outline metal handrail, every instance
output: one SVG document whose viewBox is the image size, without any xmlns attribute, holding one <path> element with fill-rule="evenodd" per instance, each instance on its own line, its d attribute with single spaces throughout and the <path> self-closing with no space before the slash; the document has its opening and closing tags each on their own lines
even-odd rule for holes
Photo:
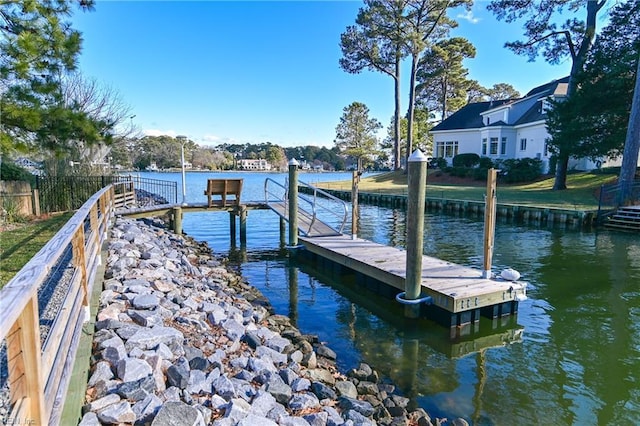
<svg viewBox="0 0 640 426">
<path fill-rule="evenodd" d="M 339 228 L 337 232 L 342 233 L 348 216 L 348 210 L 347 203 L 328 193 L 305 182 L 299 181 L 298 184 L 310 188 L 313 192 L 313 197 L 310 198 L 298 193 L 298 199 L 303 201 L 310 205 L 311 211 L 311 219 L 309 227 L 306 233 L 308 236 L 317 220 L 318 211 L 325 211 L 341 220 Z M 284 217 L 287 218 L 289 197 L 288 185 L 283 185 L 270 178 L 266 178 L 264 187 L 265 195 L 265 201 L 267 204 L 274 199 L 269 197 L 275 197 L 275 201 L 284 203 L 285 208 Z M 344 213 L 341 215 L 333 210 L 319 203 L 319 199 L 318 194 L 328 199 L 336 201 L 342 205 Z M 281 195 L 270 190 L 269 187 L 270 182 L 283 189 L 283 194 Z M 299 207 L 300 211 L 307 211 Z"/>
<path fill-rule="evenodd" d="M 336 217 L 340 221 L 341 218 L 340 226 L 337 232 L 342 233 L 348 217 L 348 209 L 347 204 L 345 201 L 338 198 L 327 192 L 305 182 L 299 181 L 300 184 L 313 190 L 313 201 L 309 200 L 307 201 L 312 203 L 314 220 L 315 220 L 317 213 L 316 206 Z M 325 198 L 338 202 L 342 207 L 343 212 L 342 215 L 323 205 L 318 203 L 318 194 Z M 308 197 L 301 196 L 300 198 L 306 199 Z"/>
</svg>

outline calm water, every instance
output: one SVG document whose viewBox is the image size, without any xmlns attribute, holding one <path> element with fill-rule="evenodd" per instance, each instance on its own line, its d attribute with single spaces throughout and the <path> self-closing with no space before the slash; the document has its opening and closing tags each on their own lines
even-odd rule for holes
<svg viewBox="0 0 640 426">
<path fill-rule="evenodd" d="M 289 315 L 303 332 L 316 334 L 338 353 L 338 362 L 344 370 L 354 367 L 361 360 L 368 362 L 412 399 L 412 404 L 424 408 L 435 417 L 462 417 L 477 425 L 551 424 L 556 425 L 640 425 L 640 236 L 609 231 L 583 232 L 554 227 L 520 226 L 498 221 L 493 270 L 514 267 L 529 284 L 529 299 L 521 303 L 516 321 L 481 321 L 478 330 L 463 338 L 450 339 L 448 330 L 427 321 L 406 324 L 397 305 L 359 288 L 350 276 L 334 276 L 309 264 L 288 258 L 286 249 L 279 247 L 278 217 L 270 211 L 251 211 L 248 217 L 248 240 L 246 248 L 229 244 L 229 221 L 227 213 L 188 213 L 183 220 L 186 233 L 208 242 L 215 252 L 229 256 L 243 275 L 269 298 L 277 312 Z M 482 222 L 478 219 L 440 214 L 426 215 L 424 254 L 479 268 L 482 264 Z M 404 246 L 404 210 L 363 205 L 359 236 L 386 244 Z M 284 183 L 286 174 L 241 174 L 245 179 L 244 200 L 263 200 L 264 178 L 268 176 Z M 203 191 L 207 177 L 239 177 L 233 173 L 203 174 L 187 173 L 187 201 L 204 202 Z M 325 180 L 350 179 L 350 173 L 338 174 L 301 174 L 299 179 L 311 183 Z M 161 179 L 180 181 L 180 174 L 142 174 Z"/>
</svg>

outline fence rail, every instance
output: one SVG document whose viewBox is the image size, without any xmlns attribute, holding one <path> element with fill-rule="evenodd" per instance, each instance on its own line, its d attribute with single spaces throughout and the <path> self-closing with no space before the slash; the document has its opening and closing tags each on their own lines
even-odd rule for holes
<svg viewBox="0 0 640 426">
<path fill-rule="evenodd" d="M 107 236 L 110 221 L 114 211 L 114 189 L 112 185 L 98 191 L 85 202 L 65 225 L 18 273 L 0 292 L 0 341 L 6 343 L 6 350 L 11 409 L 8 420 L 16 424 L 58 424 L 83 324 L 88 318 L 88 305 L 97 268 L 101 261 L 100 253 L 102 244 Z M 63 300 L 57 304 L 53 318 L 43 318 L 42 299 L 48 288 L 58 289 L 61 285 L 64 280 Z M 65 270 L 57 282 L 50 283 L 55 270 Z M 45 336 L 40 334 L 43 324 L 47 324 Z"/>
<path fill-rule="evenodd" d="M 140 177 L 135 175 L 106 175 L 104 176 L 72 176 L 50 177 L 37 177 L 36 182 L 36 188 L 38 192 L 40 211 L 46 213 L 75 210 L 81 207 L 86 200 L 98 191 L 108 185 L 116 183 L 129 182 L 133 183 L 137 202 L 141 205 L 177 203 L 177 183 L 175 182 Z"/>
<path fill-rule="evenodd" d="M 601 222 L 609 215 L 617 209 L 618 205 L 618 194 L 620 190 L 620 183 L 604 185 L 600 187 L 599 201 L 597 217 L 597 221 Z M 640 180 L 635 180 L 631 186 L 631 194 L 630 198 L 634 200 L 640 201 Z"/>
</svg>

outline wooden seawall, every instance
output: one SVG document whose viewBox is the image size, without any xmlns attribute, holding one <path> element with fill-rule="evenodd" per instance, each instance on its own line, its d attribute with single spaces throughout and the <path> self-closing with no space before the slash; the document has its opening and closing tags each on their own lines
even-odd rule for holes
<svg viewBox="0 0 640 426">
<path fill-rule="evenodd" d="M 550 224 L 559 224 L 577 228 L 590 227 L 595 224 L 597 211 L 572 210 L 499 203 L 497 207 L 497 216 L 502 218 L 518 220 L 527 223 Z M 485 201 L 447 199 L 440 197 L 431 197 L 427 195 L 425 201 L 425 207 L 432 211 L 459 212 L 459 213 L 484 215 Z M 406 208 L 407 204 L 407 194 L 393 194 L 366 192 L 359 192 L 358 201 L 380 206 Z M 351 200 L 351 191 L 322 189 L 340 199 Z M 305 191 L 301 188 L 301 192 Z"/>
<path fill-rule="evenodd" d="M 492 318 L 505 315 L 516 314 L 519 300 L 526 299 L 526 283 L 508 281 L 498 278 L 486 279 L 482 277 L 482 271 L 448 262 L 428 256 L 423 256 L 422 281 L 422 296 L 432 296 L 431 304 L 423 309 L 428 315 L 430 310 L 435 319 L 447 326 L 457 326 L 479 321 L 480 315 Z M 316 260 L 328 259 L 336 265 L 349 268 L 376 281 L 372 286 L 382 285 L 387 288 L 375 288 L 379 292 L 391 295 L 405 291 L 406 263 L 406 251 L 361 239 L 353 239 L 349 236 L 342 235 L 330 237 L 299 238 L 306 250 L 316 256 Z"/>
</svg>

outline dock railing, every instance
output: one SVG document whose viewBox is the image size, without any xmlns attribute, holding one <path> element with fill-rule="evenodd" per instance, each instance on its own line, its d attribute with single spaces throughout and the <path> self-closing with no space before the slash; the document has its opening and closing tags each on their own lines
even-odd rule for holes
<svg viewBox="0 0 640 426">
<path fill-rule="evenodd" d="M 89 301 L 95 276 L 101 261 L 101 247 L 107 236 L 113 212 L 114 187 L 110 185 L 95 193 L 77 211 L 66 224 L 0 291 L 0 342 L 5 344 L 11 409 L 8 419 L 11 424 L 60 424 L 60 418 L 83 325 L 89 318 Z"/>
<path fill-rule="evenodd" d="M 618 203 L 618 194 L 620 190 L 620 183 L 601 185 L 600 190 L 597 217 L 597 222 L 602 223 L 606 217 L 614 213 L 619 206 Z M 631 186 L 631 199 L 640 200 L 640 180 L 635 179 Z"/>
<path fill-rule="evenodd" d="M 346 202 L 328 193 L 305 182 L 299 181 L 298 185 L 309 189 L 311 197 L 299 193 L 298 197 L 299 203 L 299 209 L 311 216 L 308 229 L 306 234 L 309 234 L 317 221 L 321 221 L 326 217 L 336 222 L 337 226 L 328 225 L 338 233 L 342 233 L 348 217 L 348 207 Z M 289 196 L 288 191 L 288 185 L 283 185 L 270 178 L 266 178 L 264 187 L 266 204 L 273 202 L 284 203 L 285 216 L 288 211 Z M 300 206 L 300 201 L 303 201 L 306 208 Z M 326 204 L 327 200 L 330 204 Z"/>
</svg>

